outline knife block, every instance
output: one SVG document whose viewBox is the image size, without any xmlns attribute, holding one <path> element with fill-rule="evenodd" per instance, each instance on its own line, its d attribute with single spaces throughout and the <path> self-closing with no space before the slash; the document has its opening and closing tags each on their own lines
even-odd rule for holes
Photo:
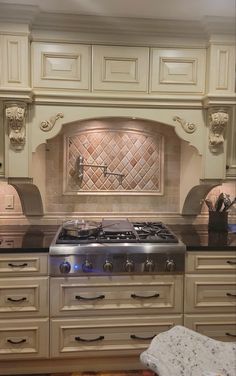
<svg viewBox="0 0 236 376">
<path fill-rule="evenodd" d="M 228 213 L 227 211 L 223 212 L 213 211 L 209 211 L 209 215 L 208 230 L 212 231 L 227 232 L 228 230 Z"/>
</svg>

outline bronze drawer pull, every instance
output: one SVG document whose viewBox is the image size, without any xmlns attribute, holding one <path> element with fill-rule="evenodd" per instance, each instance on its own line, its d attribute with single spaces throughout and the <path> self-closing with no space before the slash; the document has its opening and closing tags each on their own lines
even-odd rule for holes
<svg viewBox="0 0 236 376">
<path fill-rule="evenodd" d="M 29 264 L 26 263 L 20 264 L 15 265 L 17 264 L 8 263 L 8 266 L 16 268 L 25 267 Z"/>
<path fill-rule="evenodd" d="M 227 296 L 232 297 L 236 297 L 236 294 L 228 293 L 226 293 Z"/>
<path fill-rule="evenodd" d="M 152 340 L 156 335 L 155 333 L 153 336 L 147 337 L 143 337 L 137 336 L 132 334 L 131 336 L 130 334 L 130 338 L 132 339 L 145 340 Z"/>
<path fill-rule="evenodd" d="M 131 294 L 131 297 L 134 298 L 148 299 L 158 297 L 161 295 L 158 293 L 155 294 L 150 296 L 142 296 L 134 294 Z"/>
<path fill-rule="evenodd" d="M 96 297 L 92 297 L 88 298 L 90 297 L 75 296 L 75 299 L 80 300 L 97 300 L 104 299 L 105 297 L 105 295 L 100 295 Z"/>
<path fill-rule="evenodd" d="M 19 302 L 27 300 L 27 298 L 25 297 L 19 298 L 17 299 L 9 297 L 8 296 L 7 300 L 13 302 Z"/>
<path fill-rule="evenodd" d="M 233 261 L 227 260 L 227 263 L 231 265 L 236 265 L 236 261 Z"/>
<path fill-rule="evenodd" d="M 89 342 L 101 341 L 102 340 L 106 337 L 103 336 L 99 336 L 99 337 L 92 339 L 86 339 L 79 337 L 75 337 L 75 339 L 76 341 Z"/>
<path fill-rule="evenodd" d="M 18 341 L 14 341 L 10 339 L 9 339 L 6 341 L 12 344 L 20 344 L 26 342 L 26 339 L 21 339 Z"/>
<path fill-rule="evenodd" d="M 225 332 L 225 335 L 233 337 L 236 337 L 236 335 L 232 334 L 227 332 L 226 334 Z"/>
</svg>

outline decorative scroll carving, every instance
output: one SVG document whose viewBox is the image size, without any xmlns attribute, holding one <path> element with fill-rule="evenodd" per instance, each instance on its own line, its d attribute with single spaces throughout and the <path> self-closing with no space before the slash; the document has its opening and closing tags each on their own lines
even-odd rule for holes
<svg viewBox="0 0 236 376">
<path fill-rule="evenodd" d="M 54 126 L 56 122 L 59 118 L 63 118 L 64 116 L 64 114 L 62 113 L 57 113 L 56 115 L 51 117 L 49 120 L 45 120 L 41 122 L 40 127 L 41 130 L 47 132 L 51 130 Z"/>
<path fill-rule="evenodd" d="M 223 144 L 224 140 L 224 134 L 229 118 L 229 117 L 228 113 L 222 110 L 218 110 L 218 111 L 211 112 L 209 116 L 209 146 L 212 152 L 217 152 L 219 148 Z"/>
<path fill-rule="evenodd" d="M 185 131 L 185 132 L 190 133 L 194 133 L 197 127 L 196 124 L 188 122 L 184 119 L 183 119 L 178 116 L 174 116 L 173 119 L 174 121 L 178 121 L 182 127 Z"/>
<path fill-rule="evenodd" d="M 9 139 L 12 147 L 16 150 L 20 150 L 24 147 L 25 141 L 25 124 L 26 108 L 26 104 L 24 103 L 18 104 L 20 103 L 12 103 L 6 105 L 6 117 L 8 126 L 9 134 Z"/>
</svg>

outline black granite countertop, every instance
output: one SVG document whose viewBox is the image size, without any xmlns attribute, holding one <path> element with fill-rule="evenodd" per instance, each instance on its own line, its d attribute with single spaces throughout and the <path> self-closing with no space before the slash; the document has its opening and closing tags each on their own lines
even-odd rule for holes
<svg viewBox="0 0 236 376">
<path fill-rule="evenodd" d="M 0 228 L 0 252 L 47 252 L 59 226 L 55 225 L 33 225 L 29 226 L 23 225 L 15 226 L 17 225 L 2 225 Z M 207 225 L 171 225 L 167 226 L 186 244 L 188 251 L 201 250 L 205 251 L 214 250 L 236 250 L 236 238 L 235 225 L 230 226 L 228 232 L 208 232 L 208 228 Z"/>
</svg>

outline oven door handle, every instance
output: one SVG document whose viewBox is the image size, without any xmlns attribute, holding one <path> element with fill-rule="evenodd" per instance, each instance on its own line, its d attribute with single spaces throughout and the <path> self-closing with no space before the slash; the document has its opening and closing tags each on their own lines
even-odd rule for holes
<svg viewBox="0 0 236 376">
<path fill-rule="evenodd" d="M 135 299 L 136 298 L 141 299 L 145 299 L 156 298 L 160 296 L 160 294 L 158 293 L 156 293 L 150 296 L 142 296 L 134 294 L 131 294 L 131 297 Z"/>
<path fill-rule="evenodd" d="M 155 334 L 149 337 L 143 337 L 134 335 L 136 334 L 131 334 L 130 337 L 131 339 L 146 340 L 151 340 L 157 335 Z"/>
<path fill-rule="evenodd" d="M 75 338 L 76 341 L 89 342 L 101 341 L 102 340 L 106 337 L 102 336 L 101 336 L 91 339 L 82 338 L 78 336 L 76 337 Z"/>
<path fill-rule="evenodd" d="M 77 295 L 76 294 L 75 299 L 80 300 L 100 300 L 105 298 L 105 295 L 100 295 L 96 297 L 83 297 L 79 295 Z"/>
</svg>

